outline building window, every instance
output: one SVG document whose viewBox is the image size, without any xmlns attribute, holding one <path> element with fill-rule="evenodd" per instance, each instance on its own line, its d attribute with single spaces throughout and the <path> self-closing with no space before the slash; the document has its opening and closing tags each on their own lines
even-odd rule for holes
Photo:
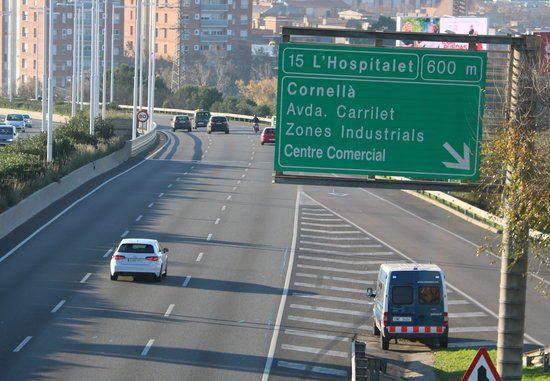
<svg viewBox="0 0 550 381">
<path fill-rule="evenodd" d="M 241 0 L 241 9 L 248 9 L 249 7 L 249 1 L 247 0 Z"/>
<path fill-rule="evenodd" d="M 243 38 L 247 38 L 248 34 L 249 33 L 245 30 L 241 30 L 240 33 L 240 37 Z"/>
</svg>

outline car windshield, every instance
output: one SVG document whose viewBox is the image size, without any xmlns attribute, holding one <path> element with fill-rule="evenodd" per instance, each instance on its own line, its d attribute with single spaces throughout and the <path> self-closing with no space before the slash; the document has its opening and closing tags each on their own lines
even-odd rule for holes
<svg viewBox="0 0 550 381">
<path fill-rule="evenodd" d="M 265 131 L 265 133 L 272 134 L 275 132 L 275 129 L 271 128 L 267 128 L 263 131 Z"/>
<path fill-rule="evenodd" d="M 26 115 L 26 114 L 22 116 L 26 119 L 31 119 L 30 116 L 31 115 Z"/>
<path fill-rule="evenodd" d="M 142 253 L 146 254 L 155 252 L 153 246 L 148 244 L 127 243 L 129 244 L 122 244 L 119 249 L 118 252 L 127 253 Z"/>
<path fill-rule="evenodd" d="M 3 135 L 13 135 L 13 128 L 11 127 L 0 127 L 0 134 Z"/>
<path fill-rule="evenodd" d="M 177 118 L 176 116 L 176 121 L 187 121 L 189 118 L 186 116 L 178 116 Z"/>
<path fill-rule="evenodd" d="M 8 121 L 22 121 L 24 120 L 23 115 L 8 115 L 7 118 Z"/>
<path fill-rule="evenodd" d="M 226 118 L 224 117 L 212 117 L 212 122 L 226 122 Z"/>
</svg>

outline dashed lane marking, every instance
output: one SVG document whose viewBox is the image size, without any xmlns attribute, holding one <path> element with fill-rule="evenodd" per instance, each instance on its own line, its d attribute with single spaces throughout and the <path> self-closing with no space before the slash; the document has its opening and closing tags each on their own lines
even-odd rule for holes
<svg viewBox="0 0 550 381">
<path fill-rule="evenodd" d="M 290 304 L 290 308 L 298 309 L 307 311 L 311 311 L 325 313 L 331 313 L 347 315 L 366 317 L 372 316 L 372 313 L 368 312 L 351 310 L 344 309 L 330 308 L 316 306 L 312 306 L 299 304 Z"/>
<path fill-rule="evenodd" d="M 61 300 L 51 311 L 51 313 L 55 313 L 65 304 L 66 300 Z"/>
<path fill-rule="evenodd" d="M 169 317 L 173 310 L 175 306 L 175 304 L 170 304 L 164 315 L 164 317 Z"/>
<path fill-rule="evenodd" d="M 84 284 L 92 274 L 93 273 L 87 273 L 80 281 L 79 283 Z"/>
<path fill-rule="evenodd" d="M 108 257 L 112 254 L 113 250 L 113 248 L 109 249 L 103 256 L 103 258 L 107 258 Z"/>
<path fill-rule="evenodd" d="M 173 186 L 173 184 L 170 184 L 166 187 L 168 188 L 172 188 Z"/>
<path fill-rule="evenodd" d="M 28 336 L 12 351 L 15 353 L 19 352 L 32 338 L 32 336 Z"/>
<path fill-rule="evenodd" d="M 220 218 L 217 218 L 215 221 L 215 225 L 218 225 L 220 222 Z"/>
<path fill-rule="evenodd" d="M 157 196 L 160 198 L 162 198 L 164 195 L 164 193 L 161 193 Z"/>
<path fill-rule="evenodd" d="M 228 195 L 226 199 L 227 200 L 231 200 L 232 196 L 230 195 Z"/>
<path fill-rule="evenodd" d="M 221 207 L 221 211 L 225 211 L 226 209 L 226 205 L 224 205 Z"/>
<path fill-rule="evenodd" d="M 154 343 L 155 340 L 154 339 L 150 339 L 146 345 L 141 353 L 141 356 L 146 356 L 148 353 L 150 349 Z"/>
<path fill-rule="evenodd" d="M 319 348 L 301 346 L 282 344 L 281 348 L 285 350 L 295 351 L 323 355 L 335 357 L 348 358 L 348 353 L 346 352 L 330 350 Z"/>
<path fill-rule="evenodd" d="M 210 241 L 212 238 L 213 234 L 211 233 L 209 233 L 206 239 L 206 241 Z"/>
<path fill-rule="evenodd" d="M 339 341 L 348 342 L 352 339 L 348 338 L 350 337 L 332 335 L 315 332 L 309 331 L 300 330 L 292 329 L 285 329 L 283 334 L 289 335 L 306 337 L 313 338 L 329 340 L 334 341 Z"/>
<path fill-rule="evenodd" d="M 125 238 L 129 233 L 129 232 L 127 229 L 126 231 L 122 233 L 121 238 Z"/>
<path fill-rule="evenodd" d="M 335 235 L 340 234 L 361 234 L 361 232 L 353 230 L 351 231 L 338 231 L 328 230 L 316 229 L 306 228 L 302 228 L 301 231 L 306 232 L 310 232 L 327 234 L 331 234 Z"/>
<path fill-rule="evenodd" d="M 143 215 L 139 215 L 136 219 L 135 221 L 138 222 L 143 218 Z"/>
<path fill-rule="evenodd" d="M 186 276 L 186 277 L 182 284 L 182 287 L 187 287 L 192 277 L 190 276 Z"/>
<path fill-rule="evenodd" d="M 154 204 L 152 201 L 148 206 L 148 208 L 152 208 Z"/>
<path fill-rule="evenodd" d="M 196 262 L 200 262 L 202 259 L 204 255 L 204 253 L 203 252 L 199 253 L 199 254 L 196 259 Z"/>
<path fill-rule="evenodd" d="M 342 221 L 338 218 L 324 218 L 306 217 L 302 217 L 302 220 L 312 221 L 325 222 L 333 222 Z"/>
<path fill-rule="evenodd" d="M 351 225 L 347 224 L 325 224 L 315 223 L 305 222 L 301 222 L 301 225 L 308 226 L 322 227 L 329 228 L 338 228 L 351 227 Z"/>
</svg>

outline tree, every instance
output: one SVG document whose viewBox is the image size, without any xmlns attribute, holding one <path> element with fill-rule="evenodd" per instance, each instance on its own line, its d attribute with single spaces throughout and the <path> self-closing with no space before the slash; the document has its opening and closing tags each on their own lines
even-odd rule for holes
<svg viewBox="0 0 550 381">
<path fill-rule="evenodd" d="M 237 85 L 242 96 L 251 99 L 258 105 L 262 106 L 264 105 L 269 107 L 273 112 L 275 109 L 275 105 L 277 94 L 277 82 L 275 78 L 270 78 L 257 81 L 251 81 L 247 84 L 242 81 L 237 81 Z"/>
</svg>

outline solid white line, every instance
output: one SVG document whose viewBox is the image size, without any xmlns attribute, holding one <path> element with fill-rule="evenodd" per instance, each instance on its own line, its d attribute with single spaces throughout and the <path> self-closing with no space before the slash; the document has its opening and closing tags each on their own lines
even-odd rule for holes
<svg viewBox="0 0 550 381">
<path fill-rule="evenodd" d="M 51 311 L 51 313 L 55 313 L 65 304 L 66 300 L 61 300 Z"/>
<path fill-rule="evenodd" d="M 318 348 L 299 346 L 292 345 L 286 344 L 282 344 L 281 347 L 284 350 L 296 351 L 329 356 L 347 358 L 348 356 L 347 352 L 328 350 Z"/>
<path fill-rule="evenodd" d="M 487 314 L 483 312 L 479 311 L 481 312 L 471 312 L 449 313 L 448 316 L 450 318 L 468 318 L 479 317 L 483 317 L 487 316 Z"/>
<path fill-rule="evenodd" d="M 161 198 L 164 196 L 164 193 L 160 193 L 158 197 Z"/>
<path fill-rule="evenodd" d="M 496 346 L 496 342 L 492 341 L 471 341 L 467 342 L 461 342 L 451 343 L 453 342 L 448 343 L 448 348 L 458 349 L 465 348 L 473 348 L 488 347 L 492 347 Z"/>
<path fill-rule="evenodd" d="M 302 228 L 301 231 L 310 232 L 320 233 L 329 234 L 359 234 L 362 232 L 356 231 L 340 231 L 324 230 L 318 229 Z"/>
<path fill-rule="evenodd" d="M 340 248 L 360 248 L 377 247 L 381 247 L 381 245 L 375 244 L 377 245 L 365 244 L 352 245 L 340 244 L 334 244 L 322 242 L 306 241 L 302 241 L 301 239 L 300 244 L 305 244 L 321 246 Z"/>
<path fill-rule="evenodd" d="M 230 195 L 228 195 L 226 199 L 227 200 L 231 200 L 232 196 Z"/>
<path fill-rule="evenodd" d="M 447 304 L 450 305 L 464 305 L 469 304 L 469 302 L 465 300 L 448 300 Z"/>
<path fill-rule="evenodd" d="M 168 138 L 164 145 L 143 160 L 139 162 L 130 168 L 111 178 L 105 181 L 83 196 L 71 204 L 39 228 L 36 230 L 7 253 L 4 256 L 0 257 L 0 263 L 9 257 L 48 226 L 54 222 L 79 203 L 92 195 L 109 183 L 120 177 L 133 170 L 147 161 L 159 152 L 169 143 L 171 138 L 165 134 Z"/>
<path fill-rule="evenodd" d="M 361 289 L 348 288 L 344 287 L 340 287 L 324 285 L 319 285 L 300 282 L 294 282 L 294 286 L 310 288 L 314 288 L 326 290 L 335 291 L 347 292 L 365 294 L 365 290 Z"/>
<path fill-rule="evenodd" d="M 143 215 L 141 215 L 136 218 L 136 222 L 139 222 L 143 217 Z"/>
<path fill-rule="evenodd" d="M 226 209 L 226 205 L 223 205 L 221 209 L 221 211 L 225 211 Z"/>
<path fill-rule="evenodd" d="M 267 358 L 262 377 L 262 381 L 267 381 L 273 364 L 273 360 L 276 348 L 287 297 L 290 286 L 290 283 L 294 261 L 298 229 L 298 223 L 300 199 L 302 192 L 301 186 L 298 186 L 295 204 L 294 222 L 292 243 L 287 268 L 284 287 L 279 305 L 270 345 Z"/>
<path fill-rule="evenodd" d="M 191 276 L 186 276 L 186 277 L 183 283 L 182 282 L 182 287 L 187 287 L 187 286 L 189 283 L 191 279 Z"/>
<path fill-rule="evenodd" d="M 330 340 L 335 341 L 341 341 L 348 342 L 351 340 L 349 337 L 341 336 L 331 335 L 300 330 L 292 329 L 285 329 L 284 334 L 288 335 L 308 337 L 313 338 Z"/>
<path fill-rule="evenodd" d="M 175 306 L 175 304 L 170 304 L 164 315 L 164 317 L 169 317 L 173 310 Z"/>
<path fill-rule="evenodd" d="M 199 253 L 199 254 L 196 259 L 196 262 L 200 262 L 202 259 L 204 255 L 204 253 L 203 252 Z"/>
<path fill-rule="evenodd" d="M 154 339 L 150 339 L 141 353 L 141 356 L 145 356 L 147 355 L 155 340 Z"/>
<path fill-rule="evenodd" d="M 80 281 L 81 284 L 85 283 L 92 274 L 93 273 L 87 273 Z"/>
<path fill-rule="evenodd" d="M 372 305 L 373 302 L 362 299 L 345 298 L 326 295 L 315 295 L 295 292 L 291 296 L 293 297 L 310 299 L 321 300 L 332 301 L 346 303 L 351 303 L 365 305 Z"/>
<path fill-rule="evenodd" d="M 356 311 L 352 310 L 341 309 L 321 307 L 317 306 L 313 306 L 297 304 L 291 304 L 289 308 L 299 309 L 309 311 L 319 312 L 326 313 L 334 313 L 347 315 L 367 317 L 373 316 L 371 312 Z"/>
<path fill-rule="evenodd" d="M 309 265 L 297 264 L 298 269 L 299 268 L 317 270 L 333 272 L 337 272 L 353 274 L 364 275 L 374 274 L 378 274 L 379 270 L 370 270 L 372 271 L 366 270 L 355 270 L 336 268 L 335 267 L 319 266 Z"/>
<path fill-rule="evenodd" d="M 152 201 L 148 206 L 148 208 L 151 208 L 154 204 Z"/>
<path fill-rule="evenodd" d="M 333 326 L 343 328 L 347 328 L 360 329 L 365 330 L 372 331 L 372 325 L 361 325 L 357 326 L 356 324 L 350 323 L 346 323 L 338 321 L 327 320 L 323 319 L 318 319 L 305 317 L 289 315 L 288 320 L 314 324 Z"/>
<path fill-rule="evenodd" d="M 487 326 L 483 327 L 477 326 L 474 326 L 470 327 L 451 327 L 449 331 L 451 333 L 465 333 L 472 332 L 476 333 L 483 332 L 496 332 L 498 328 L 497 326 Z"/>
<path fill-rule="evenodd" d="M 311 199 L 314 202 L 326 208 L 326 209 L 349 223 L 366 234 L 369 235 L 379 242 L 383 244 L 407 260 L 412 263 L 418 263 L 405 254 L 374 235 L 350 220 L 335 212 L 310 196 L 304 193 L 304 195 Z M 498 320 L 498 314 L 495 313 L 488 308 L 487 307 L 453 285 L 447 282 L 447 286 L 459 294 L 464 298 L 469 300 L 483 310 Z M 525 334 L 524 337 L 531 341 L 531 342 L 540 346 L 544 347 L 543 343 L 533 338 L 531 335 Z"/>
<path fill-rule="evenodd" d="M 211 233 L 209 233 L 206 239 L 206 241 L 210 241 L 212 238 L 213 234 Z"/>
<path fill-rule="evenodd" d="M 111 255 L 113 251 L 113 248 L 109 249 L 103 256 L 103 258 L 105 258 Z"/>
<path fill-rule="evenodd" d="M 215 225 L 218 225 L 220 222 L 220 218 L 217 218 L 215 222 Z"/>
<path fill-rule="evenodd" d="M 171 188 L 172 188 L 173 184 L 170 184 L 166 187 Z"/>
<path fill-rule="evenodd" d="M 370 238 L 366 237 L 333 237 L 321 236 L 311 235 L 301 234 L 301 238 L 323 239 L 327 240 L 336 241 L 357 241 L 370 240 Z"/>
<path fill-rule="evenodd" d="M 363 284 L 370 285 L 375 283 L 374 281 L 356 280 L 358 279 L 344 278 L 340 277 L 326 276 L 314 274 L 300 273 L 296 273 L 296 276 L 300 277 L 311 278 L 327 280 L 332 281 L 343 282 L 359 284 Z"/>
<path fill-rule="evenodd" d="M 328 258 L 322 258 L 304 255 L 297 256 L 302 259 L 314 260 L 315 261 L 328 262 L 345 264 L 356 265 L 376 265 L 384 263 L 402 263 L 405 261 L 398 261 L 376 260 L 362 261 L 352 260 L 348 260 Z"/>
<path fill-rule="evenodd" d="M 28 336 L 12 351 L 15 352 L 19 352 L 32 338 L 32 336 Z"/>
<path fill-rule="evenodd" d="M 121 238 L 125 238 L 129 233 L 129 232 L 127 229 L 126 231 L 122 233 Z"/>
<path fill-rule="evenodd" d="M 315 223 L 305 222 L 301 222 L 301 225 L 306 226 L 312 226 L 330 228 L 337 228 L 342 227 L 340 228 L 348 227 L 352 227 L 348 224 L 325 224 Z"/>
</svg>

